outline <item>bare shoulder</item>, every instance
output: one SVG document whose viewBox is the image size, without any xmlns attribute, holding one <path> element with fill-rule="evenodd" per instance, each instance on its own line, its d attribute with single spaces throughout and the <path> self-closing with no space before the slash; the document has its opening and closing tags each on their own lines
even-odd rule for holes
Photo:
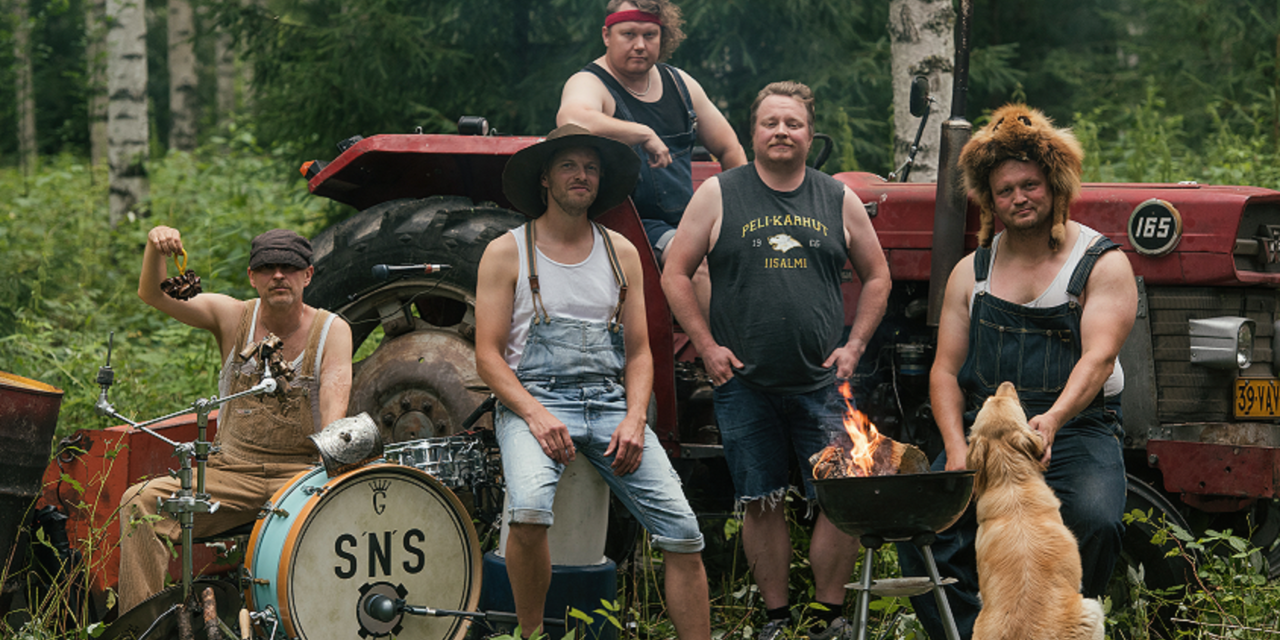
<svg viewBox="0 0 1280 640">
<path fill-rule="evenodd" d="M 516 239 L 512 233 L 503 233 L 488 244 L 480 260 L 478 277 L 481 284 L 486 281 L 505 280 L 514 281 L 519 271 L 519 251 Z"/>
<path fill-rule="evenodd" d="M 611 240 L 620 259 L 624 260 L 633 259 L 639 260 L 639 252 L 635 245 L 627 238 L 613 229 L 604 228 Z"/>
<path fill-rule="evenodd" d="M 1137 291 L 1134 272 L 1127 256 L 1123 251 L 1116 249 L 1104 252 L 1097 260 L 1084 291 L 1085 298 L 1102 292 L 1132 298 L 1136 301 Z"/>
</svg>

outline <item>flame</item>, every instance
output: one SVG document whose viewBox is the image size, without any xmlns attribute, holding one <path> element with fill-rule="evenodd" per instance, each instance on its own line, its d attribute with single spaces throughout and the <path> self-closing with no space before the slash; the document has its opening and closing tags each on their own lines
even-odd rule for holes
<svg viewBox="0 0 1280 640">
<path fill-rule="evenodd" d="M 839 390 L 845 401 L 846 411 L 843 422 L 845 430 L 852 443 L 852 449 L 848 452 L 849 464 L 847 468 L 847 475 L 864 477 L 871 476 L 874 463 L 873 453 L 886 438 L 881 435 L 865 414 L 853 407 L 853 393 L 849 384 L 846 380 L 840 385 Z"/>
</svg>

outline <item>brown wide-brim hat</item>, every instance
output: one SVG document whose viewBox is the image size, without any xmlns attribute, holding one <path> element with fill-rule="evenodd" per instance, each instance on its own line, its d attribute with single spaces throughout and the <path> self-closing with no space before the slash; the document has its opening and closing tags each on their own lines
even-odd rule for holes
<svg viewBox="0 0 1280 640">
<path fill-rule="evenodd" d="M 556 153 L 564 149 L 578 147 L 593 147 L 601 157 L 601 178 L 595 201 L 588 209 L 589 217 L 594 218 L 624 201 L 634 189 L 638 178 L 640 159 L 632 149 L 621 142 L 590 134 L 588 130 L 578 125 L 566 124 L 551 131 L 543 141 L 520 150 L 508 160 L 503 173 L 503 192 L 516 208 L 531 218 L 539 218 L 547 209 L 541 178 L 546 165 Z"/>
<path fill-rule="evenodd" d="M 978 239 L 981 246 L 990 247 L 994 226 L 994 201 L 990 181 L 991 172 L 1004 161 L 1012 159 L 1037 163 L 1042 168 L 1053 196 L 1053 223 L 1049 248 L 1058 248 L 1065 239 L 1065 223 L 1069 218 L 1069 207 L 1080 193 L 1083 156 L 1082 146 L 1069 128 L 1057 128 L 1043 112 L 1022 104 L 1008 104 L 994 111 L 988 124 L 977 132 L 963 148 L 959 159 L 968 191 L 978 201 L 981 210 Z"/>
</svg>

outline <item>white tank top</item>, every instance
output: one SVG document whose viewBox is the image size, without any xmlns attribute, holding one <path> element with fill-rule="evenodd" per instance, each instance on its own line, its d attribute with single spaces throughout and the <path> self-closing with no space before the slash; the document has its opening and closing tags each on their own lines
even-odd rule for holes
<svg viewBox="0 0 1280 640">
<path fill-rule="evenodd" d="M 536 251 L 537 269 L 542 303 L 549 316 L 606 323 L 612 317 L 618 302 L 619 290 L 599 228 L 592 224 L 594 241 L 591 252 L 585 260 L 576 264 L 562 264 L 549 259 L 540 251 Z M 516 283 L 511 328 L 503 358 L 514 371 L 519 365 L 534 312 L 528 277 L 527 251 L 524 224 L 510 231 L 517 243 L 519 258 L 519 273 Z"/>
<path fill-rule="evenodd" d="M 1101 234 L 1085 225 L 1079 225 L 1080 234 L 1067 260 L 1048 287 L 1036 299 L 1020 306 L 1031 308 L 1047 308 L 1078 301 L 1078 297 L 1068 293 L 1067 288 L 1076 268 L 1086 251 Z M 1124 374 L 1118 357 L 1112 373 L 1104 384 L 1104 392 L 1106 396 L 1115 396 L 1124 389 Z M 990 293 L 993 270 L 988 269 L 988 279 L 980 282 L 975 282 L 973 292 L 969 302 L 969 309 L 971 317 L 974 298 L 979 293 Z M 1002 231 L 993 238 L 991 248 L 991 264 L 994 265 L 999 244 L 1004 232 Z"/>
</svg>

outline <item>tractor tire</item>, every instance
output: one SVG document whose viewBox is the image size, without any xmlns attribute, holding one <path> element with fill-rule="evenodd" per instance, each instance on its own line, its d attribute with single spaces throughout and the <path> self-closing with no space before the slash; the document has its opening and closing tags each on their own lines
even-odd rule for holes
<svg viewBox="0 0 1280 640">
<path fill-rule="evenodd" d="M 380 424 L 386 443 L 453 434 L 487 395 L 474 367 L 474 302 L 478 263 L 489 242 L 527 219 L 522 214 L 490 205 L 476 205 L 461 196 L 389 201 L 368 209 L 322 232 L 313 241 L 316 274 L 306 293 L 306 303 L 341 314 L 351 326 L 356 350 L 381 328 L 384 336 L 376 351 L 354 364 L 350 414 L 365 412 Z M 449 265 L 445 270 L 429 274 L 422 270 L 378 281 L 371 272 L 376 264 L 400 265 L 421 263 Z"/>
<path fill-rule="evenodd" d="M 1135 521 L 1125 525 L 1121 553 L 1108 588 L 1108 593 L 1112 598 L 1114 611 L 1131 609 L 1129 579 L 1130 571 L 1138 572 L 1146 589 L 1195 588 L 1195 567 L 1178 548 L 1176 541 L 1171 538 L 1159 544 L 1153 542 L 1153 538 L 1160 529 L 1172 524 L 1191 532 L 1191 527 L 1174 505 L 1160 491 L 1130 473 L 1127 477 L 1125 514 L 1137 510 L 1152 515 L 1147 522 Z M 1150 630 L 1154 637 L 1169 638 L 1178 636 L 1179 630 L 1170 620 L 1174 609 L 1168 604 L 1157 607 L 1151 618 L 1153 626 Z"/>
</svg>

